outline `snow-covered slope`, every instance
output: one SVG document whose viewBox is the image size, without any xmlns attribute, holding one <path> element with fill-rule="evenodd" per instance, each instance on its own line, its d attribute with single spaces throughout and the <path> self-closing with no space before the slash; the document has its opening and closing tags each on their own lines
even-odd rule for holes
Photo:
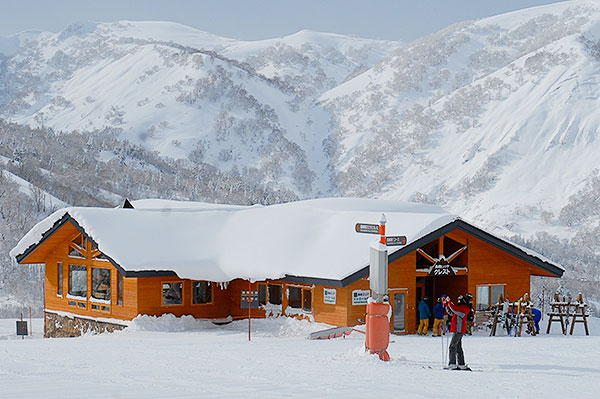
<svg viewBox="0 0 600 399">
<path fill-rule="evenodd" d="M 487 226 L 496 226 L 500 234 L 528 234 L 542 230 L 568 236 L 576 232 L 563 226 L 569 223 L 569 201 L 572 196 L 589 189 L 597 175 L 600 120 L 598 94 L 600 90 L 600 11 L 596 2 L 573 1 L 516 12 L 474 22 L 461 23 L 409 44 L 364 73 L 324 94 L 319 100 L 334 116 L 336 123 L 331 136 L 335 153 L 333 160 L 338 188 L 344 195 L 369 195 L 376 192 L 384 198 L 425 201 L 444 205 L 454 213 Z"/>
</svg>

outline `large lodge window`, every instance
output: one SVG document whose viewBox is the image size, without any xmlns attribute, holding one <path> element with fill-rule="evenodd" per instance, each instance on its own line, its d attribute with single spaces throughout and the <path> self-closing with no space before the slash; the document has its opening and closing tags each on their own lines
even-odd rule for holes
<svg viewBox="0 0 600 399">
<path fill-rule="evenodd" d="M 122 306 L 123 304 L 123 275 L 121 272 L 117 272 L 117 305 Z"/>
<path fill-rule="evenodd" d="M 111 271 L 108 269 L 92 268 L 92 297 L 99 300 L 109 301 L 111 297 Z"/>
<path fill-rule="evenodd" d="M 192 304 L 206 304 L 212 302 L 212 287 L 210 282 L 202 281 L 193 281 L 192 284 Z"/>
<path fill-rule="evenodd" d="M 163 283 L 162 286 L 163 298 L 162 303 L 164 305 L 182 305 L 182 282 L 171 282 L 169 283 Z"/>
<path fill-rule="evenodd" d="M 476 310 L 483 311 L 490 310 L 492 305 L 496 304 L 498 300 L 500 295 L 504 296 L 505 285 L 481 285 L 477 286 L 476 297 Z"/>
<path fill-rule="evenodd" d="M 312 311 L 312 293 L 310 289 L 304 289 L 300 287 L 296 287 L 290 286 L 288 289 L 288 306 L 292 308 L 301 309 L 308 312 Z"/>
<path fill-rule="evenodd" d="M 78 297 L 87 298 L 87 267 L 85 266 L 69 265 L 69 278 L 68 285 L 69 283 L 68 293 L 69 295 Z"/>
<path fill-rule="evenodd" d="M 57 296 L 58 296 L 62 297 L 63 293 L 63 264 L 58 262 L 57 267 Z"/>
<path fill-rule="evenodd" d="M 259 305 L 267 305 L 267 303 L 275 305 L 282 305 L 282 286 L 277 284 L 258 284 L 258 297 Z"/>
</svg>

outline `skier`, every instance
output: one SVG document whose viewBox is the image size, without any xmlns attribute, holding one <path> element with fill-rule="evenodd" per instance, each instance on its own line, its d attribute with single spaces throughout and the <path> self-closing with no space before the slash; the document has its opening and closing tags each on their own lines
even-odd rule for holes
<svg viewBox="0 0 600 399">
<path fill-rule="evenodd" d="M 418 335 L 427 335 L 428 328 L 429 324 L 429 317 L 431 316 L 431 312 L 426 302 L 429 297 L 423 297 L 420 302 L 418 306 L 420 321 L 418 329 Z"/>
<path fill-rule="evenodd" d="M 444 307 L 442 303 L 442 299 L 441 297 L 437 299 L 437 303 L 433 311 L 434 316 L 433 335 L 434 337 L 442 335 L 442 331 L 441 326 L 443 322 L 445 311 Z"/>
<path fill-rule="evenodd" d="M 458 297 L 456 306 L 447 296 L 444 301 L 444 306 L 448 309 L 452 311 L 453 315 L 450 330 L 453 334 L 449 348 L 449 363 L 447 368 L 453 370 L 470 370 L 470 368 L 465 365 L 464 354 L 462 347 L 462 338 L 466 330 L 466 317 L 470 310 L 468 304 L 472 301 L 472 297 L 469 293 Z"/>
</svg>

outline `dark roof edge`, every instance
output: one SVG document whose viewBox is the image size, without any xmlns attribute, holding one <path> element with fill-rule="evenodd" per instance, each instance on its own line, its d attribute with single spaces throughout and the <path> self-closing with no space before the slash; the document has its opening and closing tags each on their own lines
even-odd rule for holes
<svg viewBox="0 0 600 399">
<path fill-rule="evenodd" d="M 461 219 L 457 219 L 408 244 L 399 250 L 388 255 L 388 262 L 390 263 L 412 252 L 435 239 L 440 237 L 456 229 L 459 229 L 496 247 L 544 270 L 558 277 L 563 276 L 564 270 L 535 256 L 531 255 L 507 241 L 484 231 L 468 223 Z M 353 283 L 365 277 L 369 274 L 369 266 L 366 266 L 341 280 L 343 287 Z"/>
<path fill-rule="evenodd" d="M 291 275 L 287 275 L 283 278 L 278 279 L 276 280 L 295 283 L 310 284 L 337 287 L 344 287 L 343 280 L 327 279 L 314 277 L 310 277 Z"/>
<path fill-rule="evenodd" d="M 456 221 L 456 222 L 459 229 L 493 245 L 523 260 L 536 266 L 545 271 L 558 277 L 563 277 L 564 269 L 528 253 L 522 249 L 506 240 L 502 239 L 484 231 L 460 219 Z"/>
</svg>

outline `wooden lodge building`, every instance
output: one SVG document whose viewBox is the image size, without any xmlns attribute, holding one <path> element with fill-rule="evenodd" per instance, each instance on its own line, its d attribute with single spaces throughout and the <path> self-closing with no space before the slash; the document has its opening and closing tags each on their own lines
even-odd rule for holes
<svg viewBox="0 0 600 399">
<path fill-rule="evenodd" d="M 188 315 L 217 322 L 248 317 L 248 291 L 251 295 L 251 317 L 256 318 L 281 315 L 300 317 L 337 326 L 355 326 L 365 320 L 366 302 L 369 295 L 369 244 L 379 236 L 355 233 L 355 223 L 379 223 L 382 213 L 387 217 L 387 234 L 407 236 L 407 245 L 388 247 L 390 302 L 394 308 L 389 330 L 396 333 L 414 333 L 417 325 L 417 302 L 425 295 L 433 300 L 443 293 L 455 298 L 460 294 L 472 292 L 478 310 L 487 310 L 501 293 L 515 300 L 530 290 L 530 276 L 560 277 L 564 271 L 560 266 L 532 251 L 495 236 L 434 206 L 391 201 L 339 198 L 314 200 L 268 206 L 238 206 L 154 200 L 126 201 L 122 208 L 64 208 L 37 224 L 10 253 L 21 264 L 45 264 L 45 306 L 46 336 L 74 336 L 91 329 L 102 331 L 120 328 L 139 315 Z"/>
</svg>

